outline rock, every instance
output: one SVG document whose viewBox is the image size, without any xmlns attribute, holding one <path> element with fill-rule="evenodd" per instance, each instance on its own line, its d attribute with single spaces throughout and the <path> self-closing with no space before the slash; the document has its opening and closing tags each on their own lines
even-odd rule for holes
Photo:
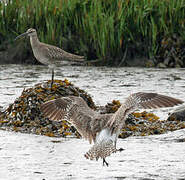
<svg viewBox="0 0 185 180">
<path fill-rule="evenodd" d="M 183 106 L 177 109 L 173 112 L 171 113 L 167 120 L 172 121 L 185 121 L 185 106 Z"/>
<path fill-rule="evenodd" d="M 167 66 L 163 63 L 159 63 L 158 65 L 157 63 L 157 68 L 166 68 Z"/>
<path fill-rule="evenodd" d="M 175 68 L 176 67 L 178 68 L 183 67 L 183 61 L 180 59 L 179 58 L 176 62 Z"/>
<path fill-rule="evenodd" d="M 151 59 L 150 59 L 146 61 L 145 66 L 148 67 L 155 67 L 155 64 L 153 60 Z"/>
<path fill-rule="evenodd" d="M 134 58 L 130 59 L 126 59 L 125 62 L 127 65 L 127 66 L 136 67 L 145 67 L 145 66 L 147 59 L 143 58 Z"/>
<path fill-rule="evenodd" d="M 175 62 L 173 61 L 171 61 L 169 65 L 170 69 L 171 68 L 175 67 Z"/>
<path fill-rule="evenodd" d="M 165 59 L 163 63 L 164 63 L 164 65 L 168 66 L 170 63 L 171 59 L 172 58 L 169 57 L 165 58 Z"/>
<path fill-rule="evenodd" d="M 180 64 L 176 64 L 175 67 L 176 68 L 181 68 L 181 65 Z"/>
</svg>

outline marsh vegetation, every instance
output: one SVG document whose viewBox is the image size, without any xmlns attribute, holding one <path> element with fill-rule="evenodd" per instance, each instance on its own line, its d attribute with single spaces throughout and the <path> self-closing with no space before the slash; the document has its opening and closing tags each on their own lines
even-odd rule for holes
<svg viewBox="0 0 185 180">
<path fill-rule="evenodd" d="M 10 0 L 6 3 L 0 0 L 0 38 L 1 50 L 5 40 L 10 42 L 19 34 L 25 32 L 28 28 L 32 27 L 37 29 L 39 37 L 41 41 L 61 47 L 68 51 L 78 54 L 85 55 L 87 59 L 99 59 L 105 65 L 126 65 L 125 59 L 142 58 L 153 59 L 154 66 L 163 61 L 170 56 L 171 59 L 167 62 L 167 66 L 171 64 L 170 60 L 176 62 L 170 65 L 173 66 L 179 64 L 180 67 L 184 66 L 182 59 L 184 58 L 183 50 L 185 47 L 184 43 L 185 37 L 185 4 L 184 0 L 165 0 L 161 1 L 149 0 L 110 0 L 106 1 L 102 0 L 57 0 L 53 1 L 47 0 L 24 0 Z M 171 53 L 173 47 L 176 53 Z M 181 62 L 175 60 L 176 56 Z M 149 61 L 148 66 L 151 65 Z"/>
</svg>

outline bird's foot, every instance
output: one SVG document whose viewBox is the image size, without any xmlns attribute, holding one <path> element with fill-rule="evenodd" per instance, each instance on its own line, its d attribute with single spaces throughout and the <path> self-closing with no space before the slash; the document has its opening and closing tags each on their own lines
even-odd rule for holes
<svg viewBox="0 0 185 180">
<path fill-rule="evenodd" d="M 88 153 L 84 154 L 84 157 L 87 159 L 89 159 Z"/>
<path fill-rule="evenodd" d="M 103 160 L 103 167 L 105 163 L 108 168 L 108 164 L 109 165 L 105 159 L 104 157 Z"/>
<path fill-rule="evenodd" d="M 118 149 L 117 150 L 117 151 L 121 152 L 126 149 L 120 148 Z"/>
</svg>

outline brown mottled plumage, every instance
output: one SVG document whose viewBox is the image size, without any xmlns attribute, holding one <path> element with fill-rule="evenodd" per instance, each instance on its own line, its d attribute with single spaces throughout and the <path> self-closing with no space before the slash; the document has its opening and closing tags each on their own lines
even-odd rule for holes
<svg viewBox="0 0 185 180">
<path fill-rule="evenodd" d="M 144 109 L 158 108 L 165 107 L 171 107 L 183 103 L 183 101 L 167 96 L 162 95 L 155 93 L 147 93 L 139 92 L 130 95 L 121 106 L 116 113 L 112 114 L 101 114 L 89 108 L 85 101 L 80 97 L 73 96 L 65 97 L 54 100 L 52 100 L 41 105 L 41 110 L 46 116 L 52 120 L 58 121 L 64 119 L 68 121 L 75 126 L 79 133 L 91 143 L 93 140 L 94 144 L 92 147 L 85 155 L 86 158 L 91 160 L 96 159 L 102 158 L 104 163 L 108 166 L 108 164 L 105 160 L 105 158 L 116 152 L 124 149 L 116 149 L 117 138 L 120 132 L 120 129 L 124 126 L 127 116 L 132 112 L 139 108 Z"/>
<path fill-rule="evenodd" d="M 34 55 L 37 60 L 42 63 L 49 66 L 52 70 L 52 81 L 51 85 L 52 87 L 54 76 L 54 67 L 60 64 L 62 60 L 66 61 L 83 62 L 84 60 L 84 56 L 80 56 L 73 54 L 67 52 L 55 46 L 43 43 L 39 41 L 36 30 L 32 28 L 30 28 L 24 33 L 16 37 L 15 40 L 16 40 L 24 36 L 28 36 L 30 37 L 30 41 L 33 52 Z"/>
</svg>

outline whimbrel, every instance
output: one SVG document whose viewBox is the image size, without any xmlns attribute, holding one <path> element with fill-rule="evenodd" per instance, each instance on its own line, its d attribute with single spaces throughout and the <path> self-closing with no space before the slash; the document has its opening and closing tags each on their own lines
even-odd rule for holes
<svg viewBox="0 0 185 180">
<path fill-rule="evenodd" d="M 30 28 L 24 33 L 16 37 L 15 40 L 25 36 L 29 36 L 30 37 L 30 41 L 33 52 L 34 55 L 37 60 L 42 63 L 49 66 L 49 69 L 50 67 L 52 71 L 51 88 L 53 83 L 54 77 L 54 68 L 55 66 L 60 64 L 61 60 L 69 61 L 82 62 L 84 61 L 84 56 L 80 56 L 69 53 L 55 46 L 43 43 L 39 41 L 36 30 L 32 28 Z"/>
<path fill-rule="evenodd" d="M 59 121 L 64 119 L 74 125 L 80 134 L 91 143 L 93 140 L 94 144 L 92 147 L 85 155 L 86 158 L 91 160 L 96 159 L 103 158 L 103 164 L 105 163 L 108 167 L 108 163 L 104 159 L 112 154 L 123 149 L 117 149 L 116 146 L 117 139 L 121 129 L 124 125 L 126 119 L 129 114 L 133 112 L 137 109 L 147 109 L 167 107 L 171 107 L 183 103 L 183 101 L 178 99 L 163 95 L 155 93 L 149 93 L 139 92 L 130 95 L 121 106 L 116 113 L 112 114 L 101 114 L 89 108 L 85 101 L 80 97 L 73 96 L 65 97 L 54 100 L 49 101 L 41 105 L 41 110 L 44 114 L 48 118 L 55 121 Z"/>
</svg>

